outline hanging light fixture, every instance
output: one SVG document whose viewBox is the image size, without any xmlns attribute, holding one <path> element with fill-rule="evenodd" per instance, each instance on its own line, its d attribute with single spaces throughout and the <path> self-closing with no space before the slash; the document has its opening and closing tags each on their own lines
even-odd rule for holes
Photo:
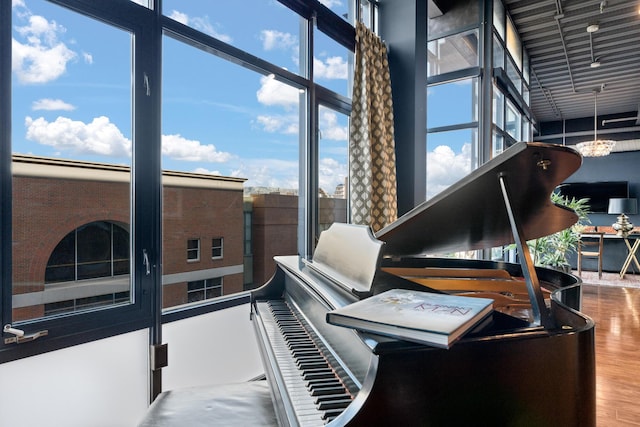
<svg viewBox="0 0 640 427">
<path fill-rule="evenodd" d="M 600 90 L 594 90 L 594 140 L 583 142 L 576 144 L 576 149 L 585 157 L 600 157 L 609 155 L 615 145 L 615 141 L 611 140 L 597 140 L 597 95 Z"/>
</svg>

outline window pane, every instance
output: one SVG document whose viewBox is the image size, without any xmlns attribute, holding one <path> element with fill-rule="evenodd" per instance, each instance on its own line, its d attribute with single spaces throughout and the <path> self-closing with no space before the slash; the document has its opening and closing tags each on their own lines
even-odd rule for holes
<svg viewBox="0 0 640 427">
<path fill-rule="evenodd" d="M 299 53 L 301 18 L 294 12 L 276 1 L 260 0 L 245 0 L 240 2 L 189 0 L 163 0 L 163 14 L 179 22 L 209 35 L 297 74 L 300 74 L 300 57 Z"/>
<path fill-rule="evenodd" d="M 506 105 L 506 132 L 517 141 L 521 141 L 521 120 L 519 112 L 517 110 L 509 100 L 507 100 Z"/>
<path fill-rule="evenodd" d="M 428 75 L 429 77 L 464 69 L 478 65 L 478 30 L 474 29 L 466 32 L 428 42 Z"/>
<path fill-rule="evenodd" d="M 511 58 L 508 58 L 506 71 L 509 78 L 518 92 L 522 94 L 522 80 L 519 73 L 516 68 Z"/>
<path fill-rule="evenodd" d="M 495 36 L 493 38 L 493 68 L 504 68 L 505 55 L 504 48 L 501 41 Z"/>
<path fill-rule="evenodd" d="M 347 218 L 346 206 L 347 198 L 348 160 L 348 116 L 320 104 L 318 111 L 319 117 L 319 159 L 318 178 L 320 187 L 319 202 L 319 231 L 325 230 L 334 222 L 345 223 Z"/>
<path fill-rule="evenodd" d="M 505 97 L 503 93 L 494 85 L 492 85 L 493 89 L 493 123 L 499 128 L 504 130 L 504 107 Z"/>
<path fill-rule="evenodd" d="M 473 78 L 436 85 L 429 86 L 427 92 L 427 127 L 429 128 L 474 122 L 478 120 L 478 99 L 477 78 Z"/>
<path fill-rule="evenodd" d="M 493 0 L 493 24 L 497 32 L 504 41 L 505 38 L 505 12 L 504 7 L 501 0 Z"/>
<path fill-rule="evenodd" d="M 507 49 L 514 61 L 516 67 L 520 70 L 522 66 L 522 47 L 519 36 L 517 30 L 510 17 L 507 15 L 507 32 L 506 39 Z"/>
<path fill-rule="evenodd" d="M 132 39 L 129 33 L 41 0 L 32 0 L 27 3 L 15 2 L 13 9 L 12 141 L 13 167 L 13 322 L 28 320 L 66 311 L 82 310 L 113 304 L 113 287 L 104 280 L 118 273 L 118 291 L 130 294 L 128 237 L 120 236 L 118 247 L 119 266 L 116 273 L 113 265 L 113 239 L 108 224 L 114 223 L 126 225 L 122 232 L 127 233 L 130 220 L 131 110 L 131 49 Z"/>
<path fill-rule="evenodd" d="M 265 259 L 245 263 L 245 201 L 253 204 L 253 227 L 263 227 L 259 238 L 254 237 L 253 246 L 266 235 L 292 242 L 295 249 L 297 234 L 297 209 L 291 216 L 287 204 L 279 204 L 269 211 L 269 217 L 258 216 L 253 196 L 263 194 L 297 199 L 299 151 L 299 100 L 304 93 L 271 77 L 261 75 L 214 55 L 165 37 L 163 41 L 163 119 L 162 140 L 163 196 L 163 306 L 167 308 L 206 298 L 205 293 L 187 297 L 187 282 L 205 279 L 224 279 L 224 295 L 236 293 L 255 284 L 244 282 L 245 268 L 263 268 L 274 256 L 260 248 Z M 198 262 L 186 262 L 184 254 L 186 240 L 199 238 L 205 252 Z M 213 237 L 224 242 L 222 259 L 208 256 Z M 276 267 L 270 267 L 272 275 Z"/>
<path fill-rule="evenodd" d="M 477 128 L 443 132 L 431 133 L 427 134 L 427 199 L 431 198 L 470 173 L 477 165 L 477 158 L 475 154 L 477 145 Z"/>
<path fill-rule="evenodd" d="M 353 53 L 349 50 L 320 31 L 316 30 L 314 34 L 314 43 L 313 76 L 315 83 L 323 86 L 339 94 L 350 98 L 352 94 L 348 76 L 352 74 L 353 64 Z"/>
<path fill-rule="evenodd" d="M 504 145 L 504 137 L 500 134 L 496 132 L 493 132 L 492 156 L 493 157 L 494 157 L 503 152 L 505 148 Z"/>
</svg>

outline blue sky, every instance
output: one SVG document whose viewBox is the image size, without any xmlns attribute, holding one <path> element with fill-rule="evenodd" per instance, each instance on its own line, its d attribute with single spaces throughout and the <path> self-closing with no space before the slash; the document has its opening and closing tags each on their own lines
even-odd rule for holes
<svg viewBox="0 0 640 427">
<path fill-rule="evenodd" d="M 13 152 L 18 153 L 129 165 L 132 139 L 130 77 L 131 41 L 128 33 L 40 0 L 13 0 Z M 163 168 L 181 171 L 209 173 L 247 178 L 245 185 L 296 188 L 298 179 L 298 130 L 299 90 L 166 37 L 163 41 L 163 102 L 162 106 Z M 165 15 L 296 73 L 300 73 L 298 47 L 300 39 L 298 16 L 274 0 L 249 0 L 241 2 L 217 2 L 213 9 L 210 2 L 195 0 L 164 0 Z M 320 186 L 331 194 L 347 174 L 347 117 L 328 108 L 320 108 Z M 347 97 L 347 50 L 323 35 L 317 35 L 315 42 L 314 74 L 317 82 Z M 439 182 L 451 183 L 468 173 L 462 141 L 449 147 L 429 147 L 430 181 L 436 189 Z M 451 96 L 445 96 L 441 110 L 445 116 L 459 110 Z M 325 4 L 341 15 L 346 12 L 346 2 L 325 0 Z"/>
</svg>

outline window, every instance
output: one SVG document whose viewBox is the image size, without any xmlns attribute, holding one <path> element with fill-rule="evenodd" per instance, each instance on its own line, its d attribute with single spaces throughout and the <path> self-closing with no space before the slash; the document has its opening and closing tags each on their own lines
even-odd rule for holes
<svg viewBox="0 0 640 427">
<path fill-rule="evenodd" d="M 466 32 L 428 42 L 428 76 L 430 77 L 476 66 L 478 66 L 478 30 L 474 29 Z"/>
<path fill-rule="evenodd" d="M 52 283 L 65 282 L 66 300 L 71 296 L 81 298 L 95 295 L 98 290 L 74 286 L 68 282 L 129 274 L 130 249 L 128 231 L 112 223 L 131 224 L 132 94 L 132 33 L 40 0 L 26 2 L 16 2 L 13 7 L 12 140 L 12 162 L 13 192 L 12 196 L 13 232 L 12 322 L 30 321 L 45 316 L 45 304 L 57 302 L 64 292 L 58 289 L 53 297 L 50 291 Z M 130 293 L 132 285 L 127 275 L 120 285 L 120 291 Z M 112 222 L 98 221 L 109 217 Z"/>
<path fill-rule="evenodd" d="M 189 239 L 187 242 L 187 260 L 190 262 L 199 261 L 200 257 L 200 240 L 198 239 Z"/>
<path fill-rule="evenodd" d="M 318 222 L 318 232 L 324 231 L 335 222 L 346 223 L 347 219 L 348 151 L 349 136 L 348 121 L 348 116 L 326 106 L 320 104 L 318 110 L 319 142 L 318 179 L 319 185 Z"/>
<path fill-rule="evenodd" d="M 188 293 L 187 298 L 189 303 L 201 301 L 221 296 L 223 295 L 223 278 L 218 277 L 209 279 L 188 282 Z"/>
<path fill-rule="evenodd" d="M 25 0 L 2 4 L 1 25 L 9 30 L 0 34 L 5 75 L 11 74 L 11 88 L 3 82 L 0 115 L 10 131 L 0 133 L 1 150 L 13 156 L 0 156 L 0 195 L 13 209 L 0 211 L 2 253 L 0 273 L 3 285 L 2 318 L 30 333 L 44 326 L 50 333 L 41 339 L 49 350 L 142 328 L 155 328 L 157 298 L 146 298 L 162 285 L 164 307 L 182 305 L 187 301 L 188 283 L 218 277 L 219 284 L 204 284 L 205 297 L 220 294 L 223 279 L 227 295 L 243 291 L 244 253 L 259 253 L 271 262 L 272 256 L 244 224 L 243 203 L 257 195 L 278 193 L 288 243 L 305 256 L 311 247 L 298 235 L 319 219 L 309 200 L 317 197 L 318 188 L 299 190 L 310 182 L 307 153 L 319 153 L 312 112 L 320 97 L 331 105 L 340 105 L 340 123 L 346 123 L 350 107 L 348 83 L 353 28 L 337 13 L 355 10 L 352 0 L 328 7 L 319 2 L 304 2 L 249 0 L 250 5 L 220 2 L 139 0 L 102 2 L 91 0 Z M 212 244 L 212 258 L 224 255 L 223 261 L 200 256 L 201 242 L 192 236 L 223 236 L 227 245 Z M 74 285 L 71 294 L 40 303 L 35 310 L 24 302 L 68 285 Z M 39 345 L 17 351 L 0 341 L 0 362 L 38 352 Z M 264 226 L 265 215 L 253 216 L 254 230 Z M 313 19 L 318 23 L 317 38 L 308 33 Z M 87 292 L 89 283 L 105 289 Z M 152 7 L 163 7 L 161 20 Z M 315 58 L 314 74 L 309 73 L 311 58 Z M 261 276 L 253 286 L 265 283 Z M 271 233 L 283 236 L 281 228 Z M 185 241 L 188 262 L 184 262 Z"/>
<path fill-rule="evenodd" d="M 212 255 L 211 255 L 213 259 L 219 259 L 223 258 L 223 238 L 219 237 L 221 238 L 213 238 L 212 241 Z"/>
<path fill-rule="evenodd" d="M 45 273 L 45 283 L 79 280 L 120 275 L 129 273 L 129 239 L 128 232 L 118 225 L 106 222 L 95 222 L 83 226 L 70 233 L 57 245 L 48 261 Z"/>
<path fill-rule="evenodd" d="M 3 321 L 29 334 L 47 329 L 48 334 L 37 339 L 44 344 L 17 349 L 15 343 L 0 342 L 0 363 L 44 351 L 48 351 L 150 326 L 152 298 L 142 298 L 142 294 L 151 292 L 155 275 L 144 272 L 161 264 L 153 252 L 154 216 L 160 203 L 153 200 L 158 193 L 160 173 L 151 160 L 161 148 L 154 141 L 153 123 L 159 122 L 151 105 L 156 94 L 142 90 L 144 80 L 156 81 L 154 59 L 143 46 L 151 45 L 155 13 L 132 2 L 97 2 L 86 0 L 60 1 L 26 0 L 2 5 L 1 26 L 11 30 L 0 34 L 0 44 L 12 47 L 3 51 L 2 64 L 12 64 L 9 84 L 0 100 L 3 121 L 12 123 L 0 137 L 2 152 L 11 154 L 0 159 L 1 198 L 12 209 L 0 211 L 2 254 L 0 273 L 3 285 L 2 312 Z M 134 117 L 145 117 L 134 127 Z"/>
</svg>

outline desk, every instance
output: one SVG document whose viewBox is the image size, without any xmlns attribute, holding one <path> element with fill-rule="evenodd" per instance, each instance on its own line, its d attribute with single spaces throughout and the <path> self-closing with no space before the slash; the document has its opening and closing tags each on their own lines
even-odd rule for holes
<svg viewBox="0 0 640 427">
<path fill-rule="evenodd" d="M 632 261 L 634 261 L 637 268 L 640 272 L 640 264 L 636 257 L 636 253 L 640 244 L 640 234 L 629 234 L 628 236 L 623 238 L 628 249 L 628 255 L 626 259 L 620 272 L 620 279 L 624 278 L 624 276 Z M 629 239 L 635 240 L 632 246 L 630 243 Z"/>
<path fill-rule="evenodd" d="M 632 233 L 625 237 L 619 236 L 614 233 L 590 232 L 581 233 L 581 238 L 592 239 L 603 238 L 607 240 L 612 239 L 620 239 L 624 241 L 627 249 L 627 255 L 625 260 L 623 263 L 619 273 L 620 278 L 622 279 L 633 261 L 639 272 L 640 270 L 640 264 L 636 256 L 637 253 L 640 248 L 640 233 Z M 595 256 L 595 253 L 591 254 L 586 256 Z M 630 240 L 634 240 L 633 244 L 631 244 Z M 601 258 L 604 254 L 599 254 Z M 579 246 L 578 251 L 582 250 Z"/>
</svg>

